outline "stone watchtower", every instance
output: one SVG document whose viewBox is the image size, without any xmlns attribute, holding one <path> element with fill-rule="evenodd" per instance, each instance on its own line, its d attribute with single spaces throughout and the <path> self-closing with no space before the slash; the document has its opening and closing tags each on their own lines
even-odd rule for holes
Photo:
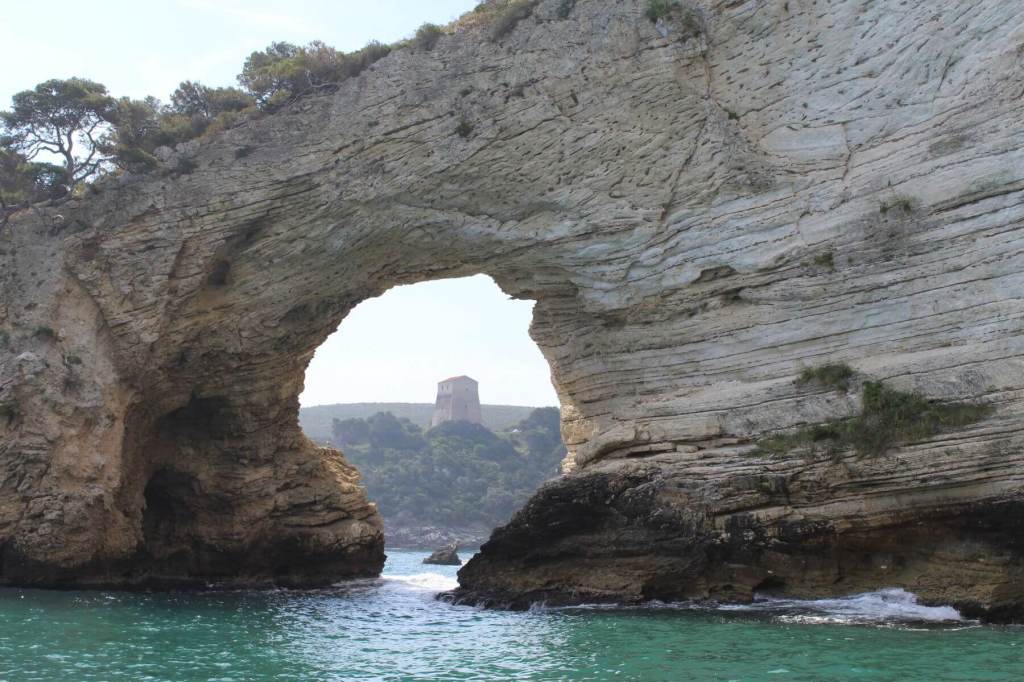
<svg viewBox="0 0 1024 682">
<path fill-rule="evenodd" d="M 462 420 L 481 424 L 481 410 L 478 392 L 478 382 L 467 376 L 455 376 L 439 382 L 434 412 L 431 422 L 432 428 L 444 422 Z"/>
</svg>

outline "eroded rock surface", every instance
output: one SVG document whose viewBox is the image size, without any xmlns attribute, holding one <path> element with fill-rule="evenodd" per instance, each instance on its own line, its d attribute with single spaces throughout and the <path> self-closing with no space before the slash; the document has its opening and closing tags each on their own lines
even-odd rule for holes
<svg viewBox="0 0 1024 682">
<path fill-rule="evenodd" d="M 689 597 L 748 598 L 756 588 L 809 596 L 894 585 L 990 614 L 1011 614 L 1024 604 L 1019 512 L 1024 482 L 1024 342 L 1024 152 L 1020 98 L 1024 85 L 1024 20 L 1011 2 L 693 2 L 685 19 L 651 24 L 638 0 L 545 0 L 507 36 L 491 42 L 486 27 L 467 27 L 428 52 L 401 49 L 338 89 L 176 153 L 161 173 L 106 182 L 85 200 L 19 213 L 0 235 L 0 320 L 8 338 L 0 353 L 0 580 L 11 583 L 123 583 L 148 578 L 246 578 L 307 583 L 375 572 L 382 561 L 380 520 L 339 453 L 314 448 L 297 429 L 297 395 L 311 354 L 355 304 L 398 284 L 486 271 L 511 295 L 538 300 L 531 333 L 550 362 L 562 403 L 570 475 L 547 487 L 462 570 L 460 598 L 506 602 Z M 990 403 L 994 412 L 983 421 L 872 457 L 768 457 L 751 453 L 762 434 L 856 413 L 857 394 L 796 384 L 802 367 L 846 362 L 866 377 L 934 399 Z"/>
</svg>

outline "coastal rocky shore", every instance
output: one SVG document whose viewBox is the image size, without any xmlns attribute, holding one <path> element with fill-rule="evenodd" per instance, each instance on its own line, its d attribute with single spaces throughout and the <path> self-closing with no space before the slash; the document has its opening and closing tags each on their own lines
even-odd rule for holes
<svg viewBox="0 0 1024 682">
<path fill-rule="evenodd" d="M 1024 16 L 1008 2 L 685 2 L 652 22 L 641 0 L 541 0 L 507 30 L 495 31 L 487 11 L 473 13 L 430 49 L 405 46 L 336 88 L 165 153 L 154 172 L 107 177 L 70 202 L 21 210 L 0 227 L 0 584 L 68 586 L 214 583 L 316 585 L 379 572 L 384 558 L 381 518 L 341 452 L 314 446 L 298 428 L 298 400 L 309 359 L 355 305 L 396 285 L 487 272 L 510 296 L 537 300 L 531 334 L 548 360 L 561 402 L 567 476 L 546 485 L 460 572 L 459 600 L 502 605 L 687 598 L 748 599 L 758 590 L 811 598 L 895 586 L 996 620 L 1018 618 L 1024 605 L 1024 303 Z M 841 368 L 842 381 L 814 379 L 821 367 Z"/>
</svg>

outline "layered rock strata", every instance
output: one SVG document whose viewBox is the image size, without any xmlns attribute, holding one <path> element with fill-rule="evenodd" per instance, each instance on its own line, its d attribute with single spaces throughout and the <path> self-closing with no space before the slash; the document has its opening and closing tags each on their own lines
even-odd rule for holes
<svg viewBox="0 0 1024 682">
<path fill-rule="evenodd" d="M 531 333 L 550 363 L 562 403 L 569 475 L 543 489 L 462 571 L 459 598 L 496 603 L 698 597 L 746 599 L 758 588 L 811 597 L 895 585 L 990 615 L 1018 613 L 1024 601 L 1020 515 L 1024 481 L 1024 317 L 1020 294 L 1024 280 L 1024 20 L 1010 2 L 699 2 L 652 24 L 639 0 L 544 0 L 506 36 L 469 24 L 428 51 L 402 48 L 338 89 L 166 155 L 163 170 L 101 182 L 84 199 L 14 215 L 0 235 L 0 580 L 20 584 L 129 584 L 151 580 L 317 583 L 378 571 L 382 558 L 380 520 L 340 453 L 314 448 L 297 428 L 297 397 L 311 353 L 357 303 L 398 284 L 485 272 L 512 296 L 537 300 Z M 828 362 L 848 363 L 864 377 L 936 400 L 990 403 L 987 419 L 870 457 L 847 453 L 825 458 L 755 454 L 762 435 L 856 414 L 859 394 L 797 384 L 800 370 Z"/>
</svg>

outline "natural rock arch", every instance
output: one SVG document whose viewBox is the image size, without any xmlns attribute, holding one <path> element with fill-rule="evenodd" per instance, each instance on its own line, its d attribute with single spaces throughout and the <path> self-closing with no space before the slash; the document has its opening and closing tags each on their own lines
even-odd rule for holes
<svg viewBox="0 0 1024 682">
<path fill-rule="evenodd" d="M 17 214 L 0 235 L 0 320 L 7 337 L 0 355 L 0 578 L 7 583 L 82 584 L 207 580 L 312 584 L 380 569 L 380 521 L 339 453 L 313 447 L 297 429 L 297 394 L 311 353 L 355 304 L 396 284 L 486 272 L 509 294 L 538 300 L 532 334 L 553 368 L 574 475 L 543 490 L 463 573 L 464 597 L 520 603 L 532 598 L 748 597 L 759 584 L 800 594 L 835 593 L 894 583 L 988 612 L 1021 608 L 1022 551 L 1009 523 L 1021 519 L 1021 344 L 1022 198 L 1020 17 L 1003 2 L 858 5 L 834 2 L 695 3 L 699 24 L 649 23 L 639 1 L 579 0 L 562 19 L 563 2 L 546 0 L 509 35 L 496 41 L 472 26 L 445 39 L 431 52 L 401 49 L 333 93 L 299 100 L 282 111 L 175 151 L 153 176 L 108 179 L 74 202 Z M 984 400 L 997 405 L 994 416 L 975 426 L 898 449 L 898 456 L 812 460 L 751 455 L 752 444 L 765 432 L 852 414 L 857 396 L 795 385 L 801 367 L 843 361 L 865 374 L 938 399 Z M 970 575 L 959 568 L 979 553 L 986 558 Z"/>
</svg>

